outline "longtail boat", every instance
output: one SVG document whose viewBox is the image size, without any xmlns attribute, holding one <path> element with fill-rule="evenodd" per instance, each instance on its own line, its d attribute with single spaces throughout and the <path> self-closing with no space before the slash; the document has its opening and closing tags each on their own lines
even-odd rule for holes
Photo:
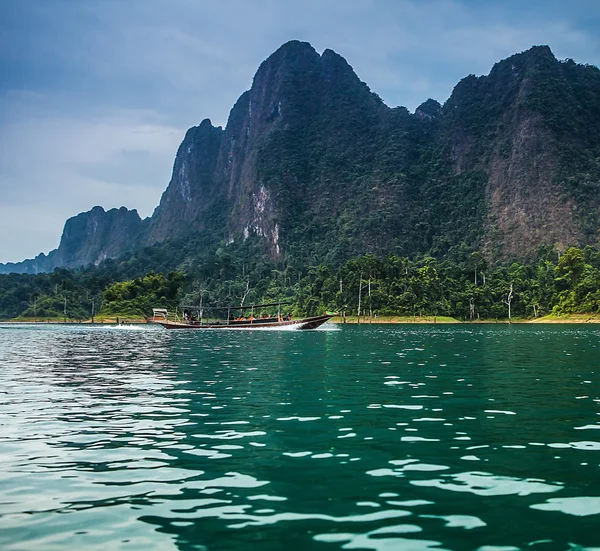
<svg viewBox="0 0 600 551">
<path fill-rule="evenodd" d="M 283 327 L 293 329 L 308 330 L 317 328 L 332 318 L 335 314 L 327 312 L 321 315 L 298 319 L 293 319 L 291 315 L 283 316 L 281 312 L 281 306 L 290 303 L 282 302 L 245 306 L 214 307 L 192 306 L 182 306 L 183 315 L 181 317 L 176 311 L 175 315 L 170 315 L 167 309 L 161 308 L 154 308 L 152 317 L 147 322 L 158 324 L 167 329 L 264 329 Z M 277 315 L 254 313 L 267 308 L 277 307 L 278 311 Z M 205 310 L 221 312 L 222 320 L 217 316 L 205 318 Z"/>
</svg>

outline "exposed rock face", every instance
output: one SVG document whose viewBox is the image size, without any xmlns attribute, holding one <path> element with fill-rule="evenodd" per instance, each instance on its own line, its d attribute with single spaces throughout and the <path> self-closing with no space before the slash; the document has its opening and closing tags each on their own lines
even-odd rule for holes
<svg viewBox="0 0 600 551">
<path fill-rule="evenodd" d="M 109 258 L 115 258 L 126 252 L 139 247 L 144 238 L 148 223 L 140 218 L 136 210 L 129 210 L 123 207 L 106 211 L 101 206 L 96 206 L 90 211 L 82 213 L 67 220 L 64 227 L 59 247 L 47 255 L 41 254 L 34 259 L 12 264 L 0 265 L 0 273 L 29 273 L 52 272 L 56 267 L 71 268 L 77 268 L 91 264 L 97 264 Z"/>
<path fill-rule="evenodd" d="M 145 225 L 139 216 L 136 210 L 129 210 L 123 207 L 106 211 L 100 206 L 96 206 L 90 211 L 78 215 L 67 220 L 63 232 L 60 244 L 56 252 L 54 259 L 55 266 L 71 268 L 93 264 L 97 264 L 109 258 L 114 258 L 139 246 L 144 234 Z"/>
<path fill-rule="evenodd" d="M 600 223 L 600 71 L 594 67 L 557 61 L 547 46 L 535 47 L 497 63 L 486 77 L 469 76 L 459 82 L 444 106 L 429 98 L 411 114 L 404 107 L 389 109 L 358 77 L 343 58 L 329 49 L 319 55 L 309 43 L 293 41 L 284 45 L 260 65 L 250 89 L 242 94 L 231 111 L 226 128 L 214 127 L 208 119 L 188 131 L 175 159 L 172 178 L 150 222 L 142 222 L 133 210 L 103 211 L 99 206 L 68 221 L 58 250 L 21 264 L 22 270 L 33 271 L 95 263 L 143 245 L 158 243 L 193 232 L 204 232 L 222 245 L 258 234 L 273 257 L 303 262 L 337 262 L 361 253 L 427 253 L 442 256 L 454 250 L 482 249 L 490 260 L 523 259 L 533 255 L 540 246 L 598 243 Z"/>
<path fill-rule="evenodd" d="M 561 186 L 554 179 L 557 169 L 558 160 L 557 147 L 553 142 L 552 136 L 538 116 L 528 115 L 514 122 L 514 132 L 508 140 L 509 148 L 508 156 L 496 145 L 489 163 L 489 177 L 486 193 L 488 212 L 484 245 L 488 256 L 494 256 L 494 251 L 503 258 L 522 258 L 525 254 L 533 252 L 541 245 L 566 245 L 580 242 L 580 228 L 573 216 L 574 200 L 561 198 L 562 194 Z"/>
<path fill-rule="evenodd" d="M 487 77 L 468 77 L 458 84 L 443 110 L 446 139 L 450 149 L 450 157 L 455 172 L 480 171 L 486 175 L 484 237 L 481 244 L 488 257 L 499 259 L 522 259 L 532 255 L 542 245 L 556 245 L 560 248 L 573 244 L 595 243 L 598 236 L 584 230 L 581 213 L 598 210 L 598 181 L 587 198 L 590 202 L 582 205 L 583 194 L 576 189 L 565 187 L 565 171 L 576 180 L 580 177 L 577 173 L 586 163 L 568 168 L 567 153 L 576 145 L 580 154 L 587 149 L 586 155 L 598 159 L 599 141 L 587 139 L 600 120 L 600 74 L 596 68 L 558 61 L 547 46 L 539 46 L 497 63 Z M 591 109 L 576 98 L 585 95 L 595 107 L 581 118 L 576 111 Z M 571 77 L 572 72 L 578 73 L 576 78 Z"/>
<path fill-rule="evenodd" d="M 213 127 L 209 119 L 205 119 L 199 126 L 189 129 L 178 150 L 174 165 L 172 179 L 154 213 L 150 226 L 149 243 L 160 242 L 183 231 L 201 230 L 205 227 L 202 214 L 217 193 L 215 170 L 223 133 L 222 127 Z"/>
</svg>

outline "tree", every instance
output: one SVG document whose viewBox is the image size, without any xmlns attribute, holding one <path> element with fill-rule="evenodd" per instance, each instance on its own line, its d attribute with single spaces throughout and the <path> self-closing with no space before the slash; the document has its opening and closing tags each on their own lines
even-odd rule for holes
<svg viewBox="0 0 600 551">
<path fill-rule="evenodd" d="M 571 247 L 560 258 L 556 267 L 556 274 L 560 277 L 566 277 L 570 282 L 571 289 L 574 289 L 580 276 L 582 275 L 585 268 L 585 260 L 583 251 L 579 248 Z"/>
</svg>

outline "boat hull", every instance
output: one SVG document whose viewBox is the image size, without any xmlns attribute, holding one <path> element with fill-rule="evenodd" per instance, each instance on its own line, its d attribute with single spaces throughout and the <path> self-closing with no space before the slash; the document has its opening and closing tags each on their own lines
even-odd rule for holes
<svg viewBox="0 0 600 551">
<path fill-rule="evenodd" d="M 238 330 L 257 330 L 273 328 L 286 327 L 291 329 L 306 330 L 316 329 L 334 316 L 328 314 L 295 320 L 251 320 L 214 323 L 183 322 L 164 320 L 157 320 L 151 319 L 149 322 L 161 325 L 167 329 L 176 329 L 227 330 L 235 329 Z"/>
</svg>

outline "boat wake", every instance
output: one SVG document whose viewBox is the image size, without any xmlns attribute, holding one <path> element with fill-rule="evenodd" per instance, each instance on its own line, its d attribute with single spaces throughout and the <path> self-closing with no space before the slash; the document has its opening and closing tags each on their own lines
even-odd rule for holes
<svg viewBox="0 0 600 551">
<path fill-rule="evenodd" d="M 258 326 L 238 327 L 227 327 L 225 326 L 218 329 L 221 331 L 256 331 L 267 332 L 265 331 L 274 332 L 294 332 L 300 330 L 299 326 L 295 325 L 288 325 L 286 326 L 268 326 L 262 327 Z"/>
<path fill-rule="evenodd" d="M 336 324 L 325 324 L 316 329 L 316 331 L 320 331 L 337 332 L 342 330 L 341 327 Z"/>
<path fill-rule="evenodd" d="M 245 331 L 278 332 L 295 332 L 299 331 L 303 332 L 328 331 L 341 331 L 341 329 L 335 325 L 324 324 L 314 329 L 301 329 L 301 327 L 297 325 L 278 326 L 256 327 L 258 326 L 250 327 L 229 327 L 231 328 L 224 327 L 219 330 L 226 331 Z"/>
<path fill-rule="evenodd" d="M 155 328 L 148 325 L 139 325 L 121 324 L 119 325 L 108 325 L 104 326 L 104 325 L 97 327 L 100 329 L 105 330 L 109 330 L 116 331 L 114 330 L 123 331 L 146 331 L 151 328 L 151 330 Z"/>
</svg>

